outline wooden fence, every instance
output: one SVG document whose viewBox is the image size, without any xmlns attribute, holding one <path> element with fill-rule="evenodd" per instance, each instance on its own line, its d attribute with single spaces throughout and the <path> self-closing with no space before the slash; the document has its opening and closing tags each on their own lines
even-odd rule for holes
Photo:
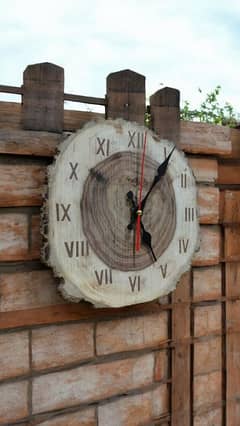
<svg viewBox="0 0 240 426">
<path fill-rule="evenodd" d="M 145 111 L 145 77 L 127 69 L 107 76 L 107 94 L 104 99 L 64 94 L 64 70 L 56 65 L 44 63 L 26 67 L 22 87 L 0 86 L 1 92 L 22 94 L 22 103 L 0 102 L 0 424 L 12 424 L 53 426 L 66 424 L 88 426 L 168 425 L 181 426 L 236 426 L 240 424 L 240 181 L 240 130 L 206 124 L 179 121 L 179 91 L 165 87 L 151 96 L 149 109 L 153 129 L 163 137 L 174 140 L 188 157 L 197 180 L 201 241 L 200 251 L 195 255 L 191 271 L 185 274 L 174 292 L 159 303 L 155 302 L 118 309 L 96 309 L 86 302 L 75 304 L 65 302 L 57 292 L 55 280 L 51 271 L 40 262 L 40 247 L 39 214 L 42 201 L 42 190 L 46 181 L 46 167 L 52 160 L 59 142 L 86 122 L 104 115 L 88 112 L 64 110 L 64 100 L 92 103 L 105 106 L 105 119 L 120 117 L 143 124 Z"/>
</svg>

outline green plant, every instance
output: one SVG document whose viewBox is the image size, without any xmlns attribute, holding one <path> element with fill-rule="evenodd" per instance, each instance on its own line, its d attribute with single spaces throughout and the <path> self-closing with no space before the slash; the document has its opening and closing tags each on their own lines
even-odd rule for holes
<svg viewBox="0 0 240 426">
<path fill-rule="evenodd" d="M 185 100 L 182 108 L 180 112 L 180 116 L 182 120 L 198 121 L 203 122 L 229 126 L 230 127 L 235 127 L 238 123 L 237 117 L 231 104 L 227 102 L 222 106 L 220 105 L 218 97 L 220 93 L 221 88 L 222 87 L 218 85 L 212 92 L 206 94 L 206 98 L 200 105 L 199 109 L 191 109 L 190 102 Z M 202 93 L 202 89 L 198 89 L 200 93 Z"/>
</svg>

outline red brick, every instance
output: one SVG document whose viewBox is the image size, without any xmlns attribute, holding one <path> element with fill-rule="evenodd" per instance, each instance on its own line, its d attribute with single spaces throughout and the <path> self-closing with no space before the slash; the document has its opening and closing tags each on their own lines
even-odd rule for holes
<svg viewBox="0 0 240 426">
<path fill-rule="evenodd" d="M 193 268 L 193 286 L 194 300 L 213 300 L 221 296 L 222 288 L 222 279 L 221 268 L 220 264 L 215 266 L 197 268 Z"/>
<path fill-rule="evenodd" d="M 225 261 L 230 262 L 240 261 L 240 253 L 239 249 L 240 243 L 240 226 L 236 226 L 230 227 L 232 226 L 226 226 L 224 230 L 225 237 L 224 246 L 224 255 Z"/>
<path fill-rule="evenodd" d="M 142 348 L 155 346 L 168 338 L 168 324 L 167 326 L 168 317 L 167 312 L 160 312 L 162 313 L 138 317 L 102 322 L 97 323 L 96 338 L 97 354 L 101 355 L 109 353 L 140 349 Z"/>
<path fill-rule="evenodd" d="M 199 220 L 201 224 L 215 224 L 219 223 L 219 203 L 220 199 L 219 194 L 219 189 L 215 187 L 205 186 L 202 186 L 198 187 L 198 198 L 199 216 Z"/>
<path fill-rule="evenodd" d="M 0 274 L 0 291 L 1 295 L 0 302 L 0 308 L 1 312 L 29 309 L 58 304 L 63 304 L 64 300 L 57 291 L 57 284 L 55 279 L 54 279 L 52 271 L 48 270 L 37 270 L 35 271 L 24 272 L 6 273 Z"/>
<path fill-rule="evenodd" d="M 226 296 L 229 297 L 239 297 L 240 295 L 240 288 L 239 284 L 240 276 L 240 263 L 238 262 L 236 263 L 226 263 L 225 267 L 226 275 Z"/>
<path fill-rule="evenodd" d="M 24 332 L 0 334 L 0 380 L 21 375 L 26 374 L 29 370 L 29 345 L 28 332 Z"/>
<path fill-rule="evenodd" d="M 240 191 L 235 191 L 225 190 L 227 191 L 223 191 L 223 200 L 224 198 L 223 207 L 223 223 L 227 223 L 229 224 L 233 223 L 235 224 L 240 223 Z"/>
<path fill-rule="evenodd" d="M 154 361 L 153 353 L 136 358 L 132 358 L 94 365 L 88 365 L 61 372 L 53 373 L 41 376 L 33 379 L 33 412 L 36 413 L 58 409 L 83 403 L 105 399 L 111 396 L 124 393 L 130 390 L 151 384 L 153 379 Z"/>
<path fill-rule="evenodd" d="M 190 157 L 188 160 L 193 170 L 193 172 L 197 182 L 202 183 L 213 184 L 216 182 L 218 175 L 218 167 L 217 160 L 213 159 Z"/>
<path fill-rule="evenodd" d="M 155 380 L 158 381 L 164 380 L 168 378 L 168 352 L 167 350 L 163 350 L 156 353 L 155 370 Z"/>
<path fill-rule="evenodd" d="M 37 370 L 45 369 L 68 364 L 69 363 L 79 362 L 83 360 L 88 359 L 94 356 L 93 331 L 93 324 L 83 323 L 85 324 L 71 324 L 59 326 L 52 326 L 33 330 L 32 335 L 32 346 L 33 368 Z"/>
<path fill-rule="evenodd" d="M 216 338 L 212 338 L 208 340 L 196 342 L 194 345 L 194 375 L 205 374 L 215 370 L 221 370 L 222 352 L 222 346 L 221 337 Z"/>
<path fill-rule="evenodd" d="M 161 385 L 156 390 L 132 396 L 121 398 L 113 402 L 98 407 L 98 426 L 140 426 L 168 412 L 168 390 L 166 385 Z"/>
<path fill-rule="evenodd" d="M 9 206 L 29 206 L 40 205 L 42 201 L 42 193 L 45 176 L 46 167 L 32 164 L 19 165 L 7 164 L 0 164 L 0 174 L 1 178 L 0 183 L 0 206 L 6 207 Z"/>
<path fill-rule="evenodd" d="M 188 152 L 195 153 L 207 154 L 228 155 L 232 153 L 231 134 L 231 129 L 226 126 L 217 126 L 213 124 L 200 122 L 196 122 L 181 120 L 180 123 L 180 147 Z"/>
<path fill-rule="evenodd" d="M 205 411 L 204 414 L 200 414 L 194 417 L 194 421 L 193 425 L 196 426 L 221 426 L 222 424 L 222 412 L 221 408 L 219 408 L 206 413 Z"/>
<path fill-rule="evenodd" d="M 77 412 L 64 415 L 57 416 L 48 420 L 38 422 L 38 420 L 35 424 L 39 426 L 97 426 L 95 412 L 96 411 L 92 408 L 88 408 L 90 409 L 82 410 Z"/>
<path fill-rule="evenodd" d="M 197 307 L 194 309 L 194 334 L 196 337 L 206 335 L 214 334 L 221 331 L 221 304 L 214 305 Z"/>
<path fill-rule="evenodd" d="M 0 214 L 0 261 L 12 261 L 23 260 L 28 257 L 28 217 L 24 214 Z"/>
<path fill-rule="evenodd" d="M 28 416 L 28 383 L 25 381 L 19 382 L 14 383 L 4 384 L 0 386 L 0 423 L 8 424 L 11 422 L 17 421 L 24 418 Z"/>
<path fill-rule="evenodd" d="M 205 405 L 209 405 L 215 403 L 221 403 L 222 395 L 222 375 L 221 371 L 217 371 L 204 375 L 194 376 L 194 409 L 197 409 Z"/>
<path fill-rule="evenodd" d="M 193 258 L 193 263 L 192 261 L 193 266 L 206 266 L 218 264 L 220 262 L 221 248 L 221 234 L 220 229 L 217 225 L 209 226 L 200 226 L 200 250 L 196 252 Z"/>
</svg>

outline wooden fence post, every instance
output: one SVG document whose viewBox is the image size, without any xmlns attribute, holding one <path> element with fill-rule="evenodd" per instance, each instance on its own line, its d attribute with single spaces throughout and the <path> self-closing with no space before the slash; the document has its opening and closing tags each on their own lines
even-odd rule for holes
<svg viewBox="0 0 240 426">
<path fill-rule="evenodd" d="M 113 119 L 120 118 L 144 124 L 145 108 L 145 77 L 142 75 L 130 70 L 124 70 L 109 74 L 107 78 L 107 103 L 106 116 Z"/>
<path fill-rule="evenodd" d="M 156 133 L 158 133 L 163 139 L 167 139 L 173 141 L 177 146 L 179 143 L 180 111 L 179 103 L 180 101 L 180 94 L 179 90 L 167 87 L 159 90 L 153 94 L 150 98 L 150 106 L 152 127 Z"/>
<path fill-rule="evenodd" d="M 192 400 L 191 391 L 191 350 L 190 346 L 191 324 L 190 306 L 191 286 L 191 273 L 187 271 L 181 279 L 172 295 L 172 302 L 173 306 L 172 313 L 172 338 L 175 345 L 172 354 L 172 388 L 171 403 L 172 411 L 171 415 L 172 421 L 172 426 L 190 426 L 191 422 L 191 404 Z"/>
<path fill-rule="evenodd" d="M 191 354 L 190 347 L 191 325 L 190 305 L 191 287 L 191 273 L 187 272 L 181 279 L 177 286 L 176 290 L 172 293 L 171 298 L 173 306 L 172 310 L 171 331 L 171 336 L 169 336 L 173 341 L 174 347 L 172 353 L 171 365 L 172 369 L 171 404 L 171 414 L 172 426 L 190 426 L 191 422 Z M 179 106 L 180 92 L 176 89 L 166 87 L 159 90 L 150 97 L 151 127 L 161 138 L 171 140 L 178 146 L 179 142 L 180 112 Z"/>
<path fill-rule="evenodd" d="M 56 132 L 62 132 L 63 128 L 64 100 L 64 70 L 63 68 L 51 63 L 41 63 L 39 64 L 29 65 L 25 70 L 23 76 L 23 120 L 23 128 L 29 130 L 40 130 Z"/>
</svg>

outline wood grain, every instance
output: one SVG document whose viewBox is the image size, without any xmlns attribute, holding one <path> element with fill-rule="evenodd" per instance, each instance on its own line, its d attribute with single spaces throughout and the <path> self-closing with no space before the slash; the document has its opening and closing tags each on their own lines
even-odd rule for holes
<svg viewBox="0 0 240 426">
<path fill-rule="evenodd" d="M 139 304 L 131 307 L 117 308 L 112 309 L 108 308 L 95 310 L 95 308 L 88 303 L 82 302 L 80 304 L 70 303 L 65 303 L 61 304 L 31 309 L 17 310 L 6 312 L 0 312 L 0 329 L 8 329 L 22 327 L 26 327 L 32 325 L 42 325 L 62 323 L 67 322 L 92 320 L 109 319 L 125 317 L 155 313 L 159 312 L 163 308 L 156 302 L 145 304 Z"/>
<path fill-rule="evenodd" d="M 232 152 L 231 137 L 231 129 L 225 126 L 218 126 L 211 124 L 205 123 L 184 121 L 180 121 L 180 148 L 187 152 L 191 153 L 200 154 L 214 154 L 219 156 L 223 154 L 229 154 Z"/>
<path fill-rule="evenodd" d="M 0 129 L 9 130 L 23 130 L 22 111 L 22 106 L 20 103 L 8 102 L 0 101 Z M 100 118 L 104 118 L 105 115 L 102 113 L 91 112 L 85 111 L 69 110 L 65 109 L 64 112 L 64 118 L 63 131 L 75 131 L 82 127 L 86 123 L 92 120 L 96 120 Z M 29 147 L 33 146 L 32 150 L 34 148 L 34 143 Z M 19 152 L 19 148 L 18 150 L 17 155 Z M 33 154 L 34 156 L 34 150 Z"/>
<path fill-rule="evenodd" d="M 240 164 L 235 160 L 236 161 L 230 160 L 232 161 L 228 161 L 219 163 L 218 168 L 218 178 L 217 183 L 223 185 L 235 185 L 239 184 L 240 168 Z"/>
<path fill-rule="evenodd" d="M 46 167 L 39 165 L 35 165 L 25 164 L 27 165 L 0 164 L 0 174 L 1 178 L 0 183 L 0 207 L 17 206 L 30 206 L 41 205 L 42 199 L 43 186 L 46 178 Z"/>
<path fill-rule="evenodd" d="M 126 151 L 111 156 L 111 161 L 104 160 L 92 169 L 85 183 L 81 203 L 81 208 L 83 224 L 83 230 L 91 246 L 102 260 L 113 269 L 124 271 L 141 270 L 153 264 L 148 248 L 143 245 L 141 252 L 134 252 L 134 259 L 132 258 L 133 244 L 132 232 L 127 231 L 123 234 L 121 230 L 125 228 L 130 219 L 129 214 L 125 207 L 126 201 L 126 196 L 130 186 L 138 186 L 136 170 L 140 169 L 141 155 Z M 150 198 L 144 212 L 144 225 L 152 237 L 152 244 L 155 255 L 158 259 L 169 245 L 174 235 L 176 224 L 176 208 L 174 191 L 169 176 L 165 176 L 161 183 L 154 192 L 155 196 Z M 144 170 L 145 188 L 149 187 L 153 179 L 153 170 L 157 170 L 159 164 L 149 157 L 146 157 Z M 111 239 L 115 238 L 112 234 L 113 230 L 117 237 L 114 246 Z M 152 215 L 153 211 L 161 211 L 161 215 Z"/>
<path fill-rule="evenodd" d="M 215 187 L 205 186 L 198 186 L 198 198 L 199 216 L 199 220 L 201 224 L 218 224 L 219 222 L 219 189 Z"/>
<path fill-rule="evenodd" d="M 179 104 L 180 100 L 180 94 L 179 90 L 172 88 L 166 87 L 159 90 L 153 94 L 150 98 L 151 124 L 152 127 L 155 131 L 161 138 L 171 140 L 179 147 L 179 137 L 180 115 L 180 108 Z"/>
<path fill-rule="evenodd" d="M 31 156 L 52 157 L 56 154 L 57 146 L 62 140 L 66 138 L 66 134 L 61 135 L 56 133 L 44 132 L 32 131 L 28 130 L 0 129 L 0 153 L 3 154 L 28 155 Z"/>
<path fill-rule="evenodd" d="M 128 69 L 109 74 L 107 78 L 107 107 L 106 112 L 107 118 L 122 118 L 136 123 L 144 124 L 145 108 L 145 77 L 142 75 Z"/>
<path fill-rule="evenodd" d="M 195 177 L 197 182 L 199 183 L 208 184 L 215 184 L 217 180 L 218 176 L 218 164 L 216 159 L 207 158 L 201 157 L 195 157 L 189 156 L 188 159 L 189 163 L 192 168 Z"/>
<path fill-rule="evenodd" d="M 22 107 L 20 103 L 14 102 L 9 102 L 1 101 L 0 104 L 0 127 L 1 129 L 18 130 L 22 129 L 23 122 L 22 121 Z"/>
<path fill-rule="evenodd" d="M 63 129 L 64 96 L 64 70 L 63 68 L 51 63 L 46 62 L 27 66 L 23 74 L 23 105 L 22 109 L 23 119 L 23 128 L 33 130 L 41 130 L 57 132 L 61 133 Z"/>
<path fill-rule="evenodd" d="M 238 190 L 224 190 L 226 191 L 222 191 L 222 195 L 223 199 L 222 202 L 222 215 L 221 219 L 223 224 L 240 224 L 240 191 Z"/>
<path fill-rule="evenodd" d="M 220 262 L 221 258 L 221 251 L 222 245 L 220 228 L 216 225 L 211 226 L 205 225 L 200 227 L 200 250 L 196 252 L 193 258 L 192 265 L 195 266 L 205 266 L 216 265 Z"/>
<path fill-rule="evenodd" d="M 172 363 L 172 426 L 190 426 L 190 400 L 191 396 L 190 381 L 190 345 L 184 344 L 179 344 L 173 352 Z M 182 278 L 178 286 L 172 295 L 172 300 L 175 305 L 172 311 L 172 339 L 174 340 L 190 338 L 190 293 L 191 277 L 190 273 L 186 273 Z"/>
</svg>

